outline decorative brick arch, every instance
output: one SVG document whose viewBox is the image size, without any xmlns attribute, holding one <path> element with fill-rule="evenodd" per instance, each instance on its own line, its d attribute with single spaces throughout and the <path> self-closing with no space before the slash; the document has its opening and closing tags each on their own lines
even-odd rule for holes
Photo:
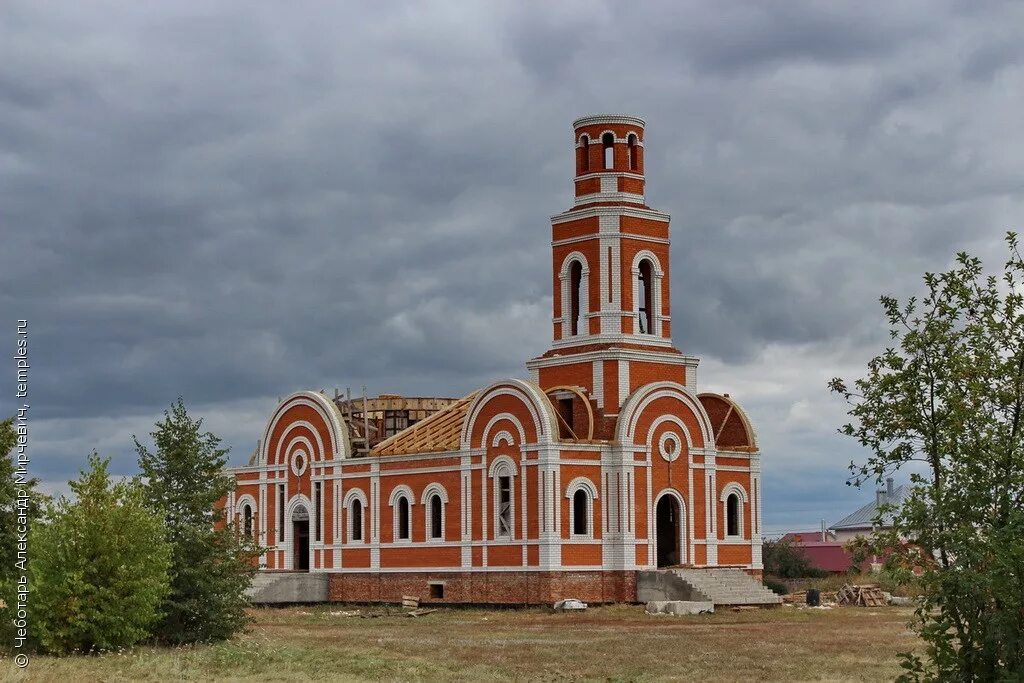
<svg viewBox="0 0 1024 683">
<path fill-rule="evenodd" d="M 549 401 L 540 388 L 531 382 L 518 379 L 509 379 L 492 384 L 479 392 L 468 409 L 460 438 L 461 449 L 481 448 L 486 446 L 486 424 L 484 431 L 477 428 L 478 420 L 492 401 L 507 396 L 516 399 L 515 403 L 521 406 L 524 414 L 515 421 L 522 427 L 523 446 L 532 435 L 536 444 L 550 444 L 557 438 L 558 430 L 554 411 Z M 505 413 L 509 410 L 498 410 L 497 413 Z M 490 416 L 487 420 L 493 420 L 494 416 Z"/>
<path fill-rule="evenodd" d="M 309 455 L 314 460 L 323 461 L 350 457 L 351 447 L 347 430 L 340 412 L 334 403 L 318 392 L 299 391 L 284 399 L 272 415 L 264 431 L 259 450 L 259 466 L 279 463 L 282 448 L 288 449 L 288 434 L 294 430 L 304 428 L 313 435 Z M 316 441 L 316 449 L 312 448 L 312 441 Z M 313 419 L 321 424 L 314 424 Z"/>
<path fill-rule="evenodd" d="M 691 447 L 714 448 L 714 434 L 711 423 L 703 407 L 697 397 L 684 386 L 675 382 L 656 382 L 639 387 L 627 400 L 622 408 L 616 428 L 616 439 L 623 443 L 639 444 L 638 437 L 649 438 L 649 433 L 637 434 L 640 419 L 645 413 L 645 409 L 654 401 L 664 398 L 671 398 L 683 405 L 694 418 L 700 433 L 700 443 L 696 443 L 689 427 L 684 431 Z"/>
</svg>

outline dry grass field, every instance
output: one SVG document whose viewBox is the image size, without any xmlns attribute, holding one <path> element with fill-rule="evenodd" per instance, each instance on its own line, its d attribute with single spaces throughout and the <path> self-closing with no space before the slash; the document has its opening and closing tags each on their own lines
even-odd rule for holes
<svg viewBox="0 0 1024 683">
<path fill-rule="evenodd" d="M 684 617 L 646 615 L 640 606 L 595 607 L 582 614 L 554 614 L 542 609 L 512 610 L 450 609 L 416 618 L 404 617 L 399 609 L 363 608 L 362 612 L 382 615 L 375 618 L 341 617 L 341 606 L 255 610 L 251 631 L 231 643 L 176 649 L 142 647 L 127 652 L 89 657 L 54 658 L 36 657 L 24 673 L 5 661 L 3 670 L 6 680 L 60 681 L 179 680 L 286 681 L 325 680 L 692 680 L 864 681 L 891 680 L 899 671 L 895 653 L 918 647 L 918 639 L 906 628 L 912 612 L 905 608 L 838 608 L 827 610 L 784 608 Z"/>
</svg>

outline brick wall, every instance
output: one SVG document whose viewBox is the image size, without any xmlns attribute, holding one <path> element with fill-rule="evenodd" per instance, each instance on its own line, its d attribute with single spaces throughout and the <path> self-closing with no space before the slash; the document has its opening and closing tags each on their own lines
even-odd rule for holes
<svg viewBox="0 0 1024 683">
<path fill-rule="evenodd" d="M 560 572 L 477 572 L 413 573 L 331 573 L 328 580 L 328 599 L 335 602 L 364 602 L 399 603 L 404 595 L 417 596 L 423 604 L 550 604 L 565 598 L 577 598 L 591 603 L 636 602 L 636 573 L 629 571 L 564 571 Z M 444 598 L 431 598 L 430 583 L 441 583 L 444 587 Z"/>
</svg>

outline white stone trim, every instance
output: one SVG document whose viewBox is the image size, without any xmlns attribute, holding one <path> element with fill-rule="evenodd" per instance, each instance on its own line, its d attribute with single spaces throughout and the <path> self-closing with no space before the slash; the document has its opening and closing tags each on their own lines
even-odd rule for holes
<svg viewBox="0 0 1024 683">
<path fill-rule="evenodd" d="M 653 401 L 666 396 L 674 397 L 691 409 L 698 421 L 705 449 L 714 449 L 713 427 L 707 414 L 699 400 L 684 386 L 675 382 L 666 381 L 647 384 L 639 388 L 631 395 L 623 406 L 616 430 L 616 438 L 623 443 L 633 443 L 638 420 L 646 407 Z"/>
<path fill-rule="evenodd" d="M 550 444 L 558 431 L 557 422 L 549 401 L 537 385 L 520 379 L 507 379 L 492 384 L 479 392 L 467 412 L 460 439 L 460 449 L 465 450 L 472 450 L 470 440 L 478 415 L 490 399 L 503 395 L 515 396 L 522 401 L 534 423 L 538 444 Z"/>
<path fill-rule="evenodd" d="M 516 536 L 516 486 L 515 481 L 518 474 L 518 468 L 513 459 L 506 455 L 502 455 L 495 458 L 491 463 L 488 469 L 488 477 L 491 481 L 492 497 L 492 540 L 514 540 Z M 500 477 L 509 476 L 509 503 L 510 507 L 509 518 L 509 535 L 499 535 L 500 499 Z"/>
<path fill-rule="evenodd" d="M 367 530 L 367 516 L 369 508 L 368 498 L 361 488 L 350 488 L 343 498 L 343 507 L 345 511 L 345 528 L 346 535 L 345 542 L 349 545 L 364 545 L 368 543 L 368 537 L 370 534 Z M 362 508 L 361 515 L 362 516 L 360 534 L 361 538 L 357 540 L 353 538 L 353 533 L 354 527 L 353 522 L 352 503 L 358 500 Z"/>
<path fill-rule="evenodd" d="M 644 195 L 639 194 L 615 191 L 604 191 L 604 185 L 601 191 L 574 197 L 574 206 L 578 206 L 596 202 L 603 202 L 618 201 L 631 202 L 642 205 L 645 201 Z"/>
<path fill-rule="evenodd" d="M 646 208 L 618 206 L 595 206 L 581 209 L 575 209 L 550 216 L 551 221 L 553 225 L 598 216 L 627 216 L 647 219 L 666 223 L 670 222 L 670 214 Z"/>
<path fill-rule="evenodd" d="M 598 489 L 590 478 L 583 476 L 579 476 L 572 480 L 566 488 L 565 496 L 569 501 L 569 521 L 568 531 L 570 541 L 593 540 L 595 536 L 594 501 L 598 499 Z M 574 496 L 579 491 L 585 492 L 587 513 L 586 522 L 586 532 L 578 535 L 575 530 L 575 513 Z"/>
<path fill-rule="evenodd" d="M 312 408 L 318 412 L 327 424 L 331 440 L 329 452 L 321 448 L 322 457 L 326 459 L 343 459 L 349 457 L 351 450 L 348 433 L 343 424 L 343 419 L 337 406 L 325 396 L 317 392 L 307 391 L 299 391 L 288 396 L 280 403 L 268 422 L 261 440 L 258 463 L 263 466 L 268 465 L 268 450 L 270 438 L 276 426 L 290 408 L 297 405 L 304 405 Z M 312 432 L 319 438 L 319 431 L 314 428 Z M 280 440 L 284 442 L 285 433 Z"/>
<path fill-rule="evenodd" d="M 510 446 L 514 445 L 515 441 L 513 436 L 508 430 L 499 430 L 494 436 L 491 441 L 491 446 L 496 448 L 501 446 L 503 443 Z M 517 425 L 521 428 L 521 425 Z M 525 441 L 525 438 L 521 439 Z"/>
<path fill-rule="evenodd" d="M 408 485 L 401 484 L 393 488 L 389 497 L 389 505 L 392 509 L 393 522 L 392 531 L 392 543 L 397 544 L 407 544 L 412 542 L 413 534 L 413 507 L 415 503 L 415 499 L 411 489 Z M 408 503 L 408 538 L 399 538 L 399 502 L 403 497 Z"/>
<path fill-rule="evenodd" d="M 448 503 L 448 495 L 444 486 L 436 482 L 428 485 L 424 490 L 421 497 L 421 505 L 423 505 L 425 522 L 425 533 L 424 537 L 428 543 L 437 543 L 444 542 L 446 536 L 447 522 L 446 508 Z M 441 499 L 441 537 L 432 537 L 432 519 L 431 498 L 436 495 Z"/>
<path fill-rule="evenodd" d="M 724 521 L 723 538 L 727 541 L 737 541 L 745 538 L 744 510 L 745 506 L 748 502 L 748 497 L 744 488 L 736 482 L 730 482 L 723 487 L 720 497 L 720 501 L 722 505 L 722 518 Z M 731 535 L 728 532 L 728 498 L 732 495 L 736 495 L 737 499 L 737 534 Z"/>
<path fill-rule="evenodd" d="M 590 312 L 589 295 L 590 266 L 585 255 L 579 251 L 574 251 L 566 256 L 559 271 L 559 275 L 561 294 L 561 323 L 563 339 L 589 336 L 589 321 L 588 316 Z M 571 305 L 571 267 L 574 262 L 579 262 L 581 267 L 578 332 L 574 335 L 572 334 Z"/>
<path fill-rule="evenodd" d="M 581 127 L 603 124 L 622 125 L 627 125 L 636 126 L 643 130 L 646 126 L 646 122 L 641 118 L 633 115 L 621 114 L 592 114 L 582 116 L 574 120 L 572 124 L 574 132 Z"/>
</svg>

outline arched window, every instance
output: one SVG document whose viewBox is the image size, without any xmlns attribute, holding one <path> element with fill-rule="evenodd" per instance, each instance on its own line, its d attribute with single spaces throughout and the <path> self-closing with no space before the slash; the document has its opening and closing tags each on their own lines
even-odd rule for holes
<svg viewBox="0 0 1024 683">
<path fill-rule="evenodd" d="M 726 504 L 726 536 L 740 536 L 740 498 L 736 493 L 732 493 L 727 497 Z"/>
<path fill-rule="evenodd" d="M 362 541 L 363 537 L 363 506 L 361 500 L 354 499 L 351 504 L 350 519 L 351 527 L 350 536 L 350 540 L 355 541 Z"/>
<path fill-rule="evenodd" d="M 614 162 L 614 135 L 611 133 L 605 133 L 602 137 L 604 170 L 613 168 Z"/>
<path fill-rule="evenodd" d="M 492 479 L 494 507 L 493 538 L 498 539 L 514 539 L 515 515 L 515 498 L 513 485 L 516 474 L 514 462 L 508 456 L 501 456 L 493 461 L 489 470 L 489 475 Z"/>
<path fill-rule="evenodd" d="M 581 148 L 581 161 L 580 168 L 582 173 L 585 173 L 589 171 L 589 136 L 583 135 L 580 140 Z"/>
<path fill-rule="evenodd" d="M 652 303 L 653 295 L 653 270 L 651 261 L 645 258 L 639 262 L 639 283 L 640 291 L 638 292 L 639 320 L 641 334 L 653 334 L 653 307 Z"/>
<path fill-rule="evenodd" d="M 574 493 L 573 498 L 573 526 L 572 533 L 575 535 L 589 535 L 589 502 L 587 492 L 581 488 Z"/>
<path fill-rule="evenodd" d="M 243 531 L 244 537 L 248 539 L 253 539 L 253 512 L 252 508 L 249 504 L 245 504 L 242 509 Z"/>
<path fill-rule="evenodd" d="M 576 336 L 579 332 L 580 304 L 580 300 L 582 281 L 582 264 L 578 261 L 573 261 L 570 267 L 570 327 L 571 335 Z"/>
<path fill-rule="evenodd" d="M 443 538 L 443 503 L 440 495 L 435 494 L 430 498 L 429 509 L 430 520 L 429 535 L 430 538 L 436 540 Z"/>
<path fill-rule="evenodd" d="M 638 159 L 637 155 L 638 151 L 637 144 L 637 138 L 635 134 L 630 134 L 627 139 L 628 147 L 628 154 L 629 168 L 634 171 L 638 169 Z"/>
<path fill-rule="evenodd" d="M 408 498 L 403 496 L 398 499 L 397 506 L 397 521 L 395 533 L 395 540 L 410 540 L 410 507 Z"/>
<path fill-rule="evenodd" d="M 599 495 L 593 482 L 588 477 L 578 477 L 567 485 L 565 496 L 569 499 L 569 529 L 571 537 L 581 537 L 592 538 L 594 534 L 594 502 Z"/>
</svg>

